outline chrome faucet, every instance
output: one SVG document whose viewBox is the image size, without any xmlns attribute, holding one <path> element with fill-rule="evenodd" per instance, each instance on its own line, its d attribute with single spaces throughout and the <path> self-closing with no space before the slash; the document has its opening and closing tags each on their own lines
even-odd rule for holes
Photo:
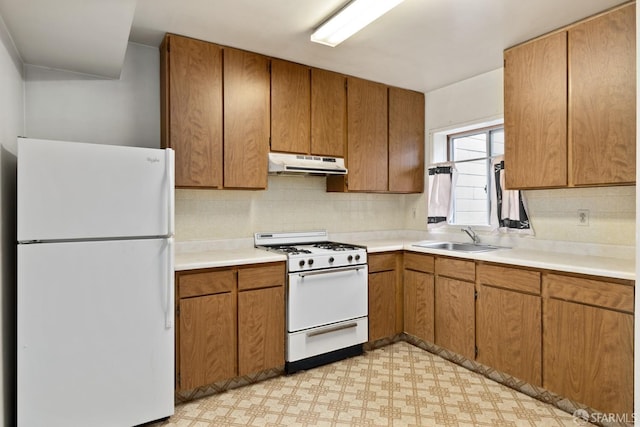
<svg viewBox="0 0 640 427">
<path fill-rule="evenodd" d="M 480 243 L 480 239 L 476 232 L 470 227 L 472 226 L 467 226 L 469 227 L 463 228 L 460 230 L 464 232 L 472 239 L 473 243 L 474 244 L 478 244 Z"/>
</svg>

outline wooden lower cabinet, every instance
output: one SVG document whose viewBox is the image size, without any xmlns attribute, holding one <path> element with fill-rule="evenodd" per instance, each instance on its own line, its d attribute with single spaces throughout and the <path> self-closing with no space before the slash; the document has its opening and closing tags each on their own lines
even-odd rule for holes
<svg viewBox="0 0 640 427">
<path fill-rule="evenodd" d="M 179 389 L 188 390 L 204 384 L 208 384 L 234 377 L 236 372 L 236 317 L 235 294 L 230 292 L 218 294 L 186 298 L 180 301 L 179 330 L 180 359 L 179 372 Z"/>
<path fill-rule="evenodd" d="M 284 364 L 284 290 L 283 286 L 238 292 L 238 372 L 241 376 L 279 366 Z"/>
<path fill-rule="evenodd" d="M 370 342 L 385 338 L 389 338 L 402 332 L 402 314 L 403 310 L 401 270 L 402 254 L 397 252 L 368 254 L 368 266 L 369 270 L 368 281 L 368 302 L 369 338 Z"/>
<path fill-rule="evenodd" d="M 481 363 L 537 386 L 542 386 L 542 303 L 540 295 L 541 285 L 540 272 L 524 269 L 496 265 L 478 264 L 477 269 L 476 331 L 477 361 Z"/>
<path fill-rule="evenodd" d="M 176 272 L 176 390 L 187 390 L 244 375 L 284 365 L 284 302 L 285 263 L 272 263 L 254 266 L 196 270 Z"/>
<path fill-rule="evenodd" d="M 546 297 L 543 304 L 543 388 L 589 406 L 603 413 L 633 414 L 633 368 L 634 336 L 633 297 L 634 289 L 630 281 L 629 286 L 597 280 L 558 275 L 550 275 L 545 278 Z"/>
<path fill-rule="evenodd" d="M 538 386 L 542 385 L 541 377 L 542 373 L 541 328 L 541 297 L 489 286 L 481 285 L 478 291 L 478 298 L 476 302 L 477 315 L 476 333 L 477 361 L 481 363 Z"/>
<path fill-rule="evenodd" d="M 475 289 L 473 283 L 445 277 L 437 276 L 435 282 L 435 344 L 459 354 L 471 360 L 475 360 Z"/>
<path fill-rule="evenodd" d="M 420 254 L 409 252 L 405 252 L 403 261 L 404 269 L 403 277 L 404 281 L 404 332 L 428 342 L 434 343 L 434 285 L 435 257 L 427 254 Z"/>
<path fill-rule="evenodd" d="M 434 274 L 410 270 L 404 270 L 404 331 L 409 334 L 428 342 L 434 342 Z"/>
</svg>

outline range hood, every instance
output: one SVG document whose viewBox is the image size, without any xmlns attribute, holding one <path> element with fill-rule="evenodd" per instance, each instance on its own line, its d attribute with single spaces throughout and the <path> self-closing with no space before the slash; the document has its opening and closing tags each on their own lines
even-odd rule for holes
<svg viewBox="0 0 640 427">
<path fill-rule="evenodd" d="M 330 175 L 343 175 L 347 174 L 347 170 L 345 166 L 343 158 L 324 156 L 306 155 L 275 153 L 269 153 L 269 173 L 282 174 L 307 174 Z"/>
</svg>

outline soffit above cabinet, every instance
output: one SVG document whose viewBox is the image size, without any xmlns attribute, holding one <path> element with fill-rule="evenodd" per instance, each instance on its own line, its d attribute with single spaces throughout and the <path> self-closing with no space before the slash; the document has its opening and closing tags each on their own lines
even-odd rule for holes
<svg viewBox="0 0 640 427">
<path fill-rule="evenodd" d="M 110 78 L 119 78 L 121 71 L 136 7 L 136 0 L 0 0 L 0 14 L 6 25 L 18 51 L 24 63 L 39 66 L 64 70 Z"/>
</svg>

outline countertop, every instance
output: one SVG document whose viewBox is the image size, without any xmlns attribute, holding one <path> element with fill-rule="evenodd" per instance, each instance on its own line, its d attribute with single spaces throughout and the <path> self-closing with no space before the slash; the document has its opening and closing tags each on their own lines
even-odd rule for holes
<svg viewBox="0 0 640 427">
<path fill-rule="evenodd" d="M 589 275 L 599 276 L 629 280 L 635 280 L 635 263 L 633 258 L 616 258 L 610 257 L 516 248 L 511 249 L 507 248 L 489 252 L 473 253 L 468 253 L 417 247 L 412 245 L 419 242 L 397 239 L 350 241 L 350 243 L 366 246 L 369 253 L 405 250 L 482 261 Z M 175 270 L 180 271 L 203 268 L 224 267 L 272 262 L 285 261 L 287 256 L 251 247 L 246 248 L 238 248 L 177 253 L 175 260 Z"/>
<path fill-rule="evenodd" d="M 394 240 L 380 240 L 378 241 L 369 241 L 353 242 L 367 247 L 369 253 L 403 250 L 467 259 L 543 269 L 629 280 L 635 280 L 635 263 L 633 259 L 626 259 L 588 255 L 515 248 L 506 248 L 488 252 L 470 253 L 424 248 L 413 246 L 416 242 L 409 242 Z"/>
</svg>

